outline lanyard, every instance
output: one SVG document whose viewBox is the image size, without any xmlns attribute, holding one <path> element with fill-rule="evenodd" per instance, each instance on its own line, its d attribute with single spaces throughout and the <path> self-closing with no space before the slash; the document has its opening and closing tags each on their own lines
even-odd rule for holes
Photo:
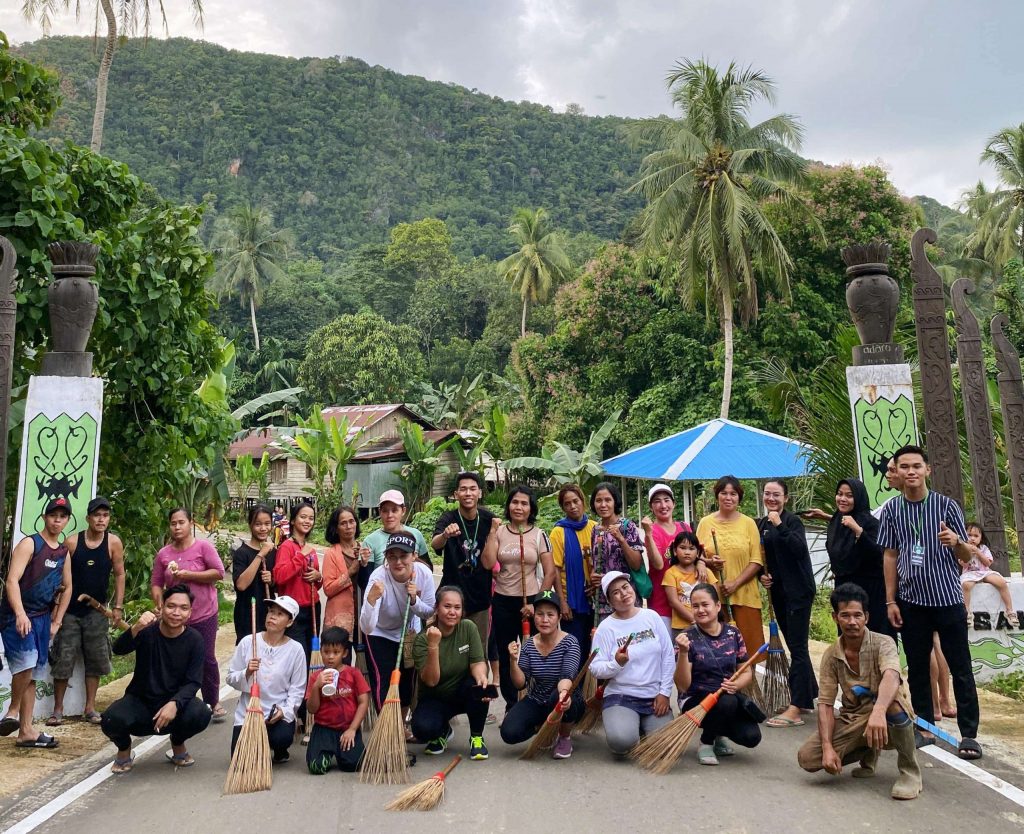
<svg viewBox="0 0 1024 834">
<path fill-rule="evenodd" d="M 466 540 L 467 550 L 471 553 L 475 548 L 480 520 L 480 513 L 478 509 L 475 521 L 473 536 L 470 537 L 467 526 L 461 512 L 457 512 L 458 518 Z"/>
<path fill-rule="evenodd" d="M 918 545 L 922 545 L 922 534 L 923 520 L 926 512 L 927 506 L 931 494 L 929 491 L 921 503 L 921 508 L 917 515 L 917 525 L 911 524 L 911 528 L 916 537 Z M 910 503 L 904 498 L 904 502 L 907 507 L 909 516 Z"/>
</svg>

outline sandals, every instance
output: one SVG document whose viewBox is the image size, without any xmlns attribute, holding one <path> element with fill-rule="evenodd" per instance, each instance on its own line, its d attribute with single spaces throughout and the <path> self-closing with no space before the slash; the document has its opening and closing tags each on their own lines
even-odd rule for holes
<svg viewBox="0 0 1024 834">
<path fill-rule="evenodd" d="M 982 749 L 976 739 L 972 738 L 962 738 L 958 747 L 958 755 L 961 760 L 976 760 L 982 758 Z"/>
<path fill-rule="evenodd" d="M 195 762 L 194 758 L 187 751 L 180 755 L 175 755 L 171 750 L 172 754 L 168 760 L 177 768 L 184 768 L 193 766 Z"/>
<path fill-rule="evenodd" d="M 782 728 L 803 726 L 806 722 L 802 718 L 798 719 L 789 719 L 780 715 L 768 719 L 765 723 L 766 726 L 776 728 Z"/>
<path fill-rule="evenodd" d="M 111 772 L 115 774 L 121 774 L 130 772 L 133 768 L 135 755 L 132 753 L 125 759 L 115 757 L 111 767 Z"/>
<path fill-rule="evenodd" d="M 11 717 L 5 717 L 0 722 L 0 737 L 5 737 L 10 735 L 18 730 L 20 726 L 20 723 L 18 719 Z"/>
<path fill-rule="evenodd" d="M 227 716 L 227 711 L 219 704 L 213 708 L 211 720 L 215 723 L 220 723 L 224 721 Z"/>
<path fill-rule="evenodd" d="M 46 726 L 53 727 L 61 726 L 63 723 L 63 716 L 62 712 L 54 711 L 44 722 Z"/>
<path fill-rule="evenodd" d="M 83 713 L 83 719 L 91 724 L 98 725 L 102 723 L 102 717 L 100 713 L 94 710 Z"/>
<path fill-rule="evenodd" d="M 1008 611 L 1005 615 L 1008 623 L 1015 629 L 1020 629 L 1020 624 L 1017 612 L 1013 611 Z"/>
<path fill-rule="evenodd" d="M 24 741 L 20 740 L 15 743 L 15 747 L 29 749 L 53 749 L 59 746 L 59 742 L 54 737 L 41 732 L 34 741 Z"/>
</svg>

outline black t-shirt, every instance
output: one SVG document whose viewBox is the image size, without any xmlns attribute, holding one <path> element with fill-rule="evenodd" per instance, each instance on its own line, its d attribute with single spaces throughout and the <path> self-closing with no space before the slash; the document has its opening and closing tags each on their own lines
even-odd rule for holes
<svg viewBox="0 0 1024 834">
<path fill-rule="evenodd" d="M 201 686 L 205 656 L 205 646 L 202 636 L 194 629 L 187 626 L 177 638 L 166 637 L 160 630 L 159 621 L 141 630 L 134 639 L 129 631 L 124 631 L 114 644 L 113 651 L 118 656 L 136 652 L 136 662 L 133 677 L 126 689 L 127 693 L 136 696 L 155 712 L 172 700 L 176 702 L 179 712 L 195 697 Z"/>
<path fill-rule="evenodd" d="M 235 584 L 236 596 L 234 611 L 234 622 L 236 637 L 236 644 L 245 636 L 251 634 L 251 600 L 255 597 L 256 603 L 257 631 L 263 630 L 265 624 L 266 606 L 263 601 L 267 596 L 266 589 L 257 572 L 256 577 L 244 591 L 238 591 L 237 584 L 239 577 L 251 564 L 258 554 L 258 550 L 254 549 L 246 542 L 242 542 L 231 554 L 233 580 Z M 266 558 L 267 570 L 273 571 L 276 554 L 276 549 L 270 551 Z M 273 594 L 273 583 L 271 583 L 271 594 Z"/>
<path fill-rule="evenodd" d="M 465 597 L 465 614 L 472 614 L 489 608 L 491 604 L 493 573 L 482 566 L 480 557 L 491 528 L 494 514 L 482 507 L 478 507 L 476 520 L 468 521 L 462 517 L 458 510 L 447 511 L 440 516 L 435 526 L 433 535 L 441 534 L 450 524 L 458 524 L 462 532 L 459 536 L 448 539 L 443 549 L 442 585 L 455 585 L 461 588 Z"/>
</svg>

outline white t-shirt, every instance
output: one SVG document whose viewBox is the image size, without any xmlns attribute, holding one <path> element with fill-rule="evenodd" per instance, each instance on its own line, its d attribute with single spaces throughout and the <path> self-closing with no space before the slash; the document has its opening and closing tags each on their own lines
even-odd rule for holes
<svg viewBox="0 0 1024 834">
<path fill-rule="evenodd" d="M 386 564 L 373 570 L 369 578 L 360 615 L 359 623 L 363 633 L 399 642 L 403 631 L 403 622 L 408 596 L 405 583 L 399 583 L 392 578 Z M 420 619 L 426 620 L 433 612 L 435 605 L 435 586 L 432 571 L 419 561 L 415 561 L 412 566 L 418 593 L 415 601 L 410 607 L 408 628 L 417 633 L 421 630 Z M 384 584 L 384 593 L 373 606 L 368 602 L 369 589 L 377 580 Z"/>
<path fill-rule="evenodd" d="M 662 618 L 653 609 L 636 609 L 635 615 L 627 620 L 611 615 L 600 623 L 593 638 L 593 647 L 599 650 L 589 669 L 596 679 L 607 680 L 605 687 L 605 695 L 618 694 L 641 698 L 652 698 L 660 694 L 669 697 L 672 691 L 675 660 L 671 636 Z M 621 667 L 615 659 L 614 654 L 632 633 L 633 639 L 628 649 L 629 661 Z"/>
<path fill-rule="evenodd" d="M 890 497 L 881 505 L 870 513 L 877 519 L 880 519 L 883 512 L 885 508 L 889 503 L 898 498 L 902 495 L 896 495 Z"/>
<path fill-rule="evenodd" d="M 264 717 L 268 719 L 271 709 L 275 704 L 281 708 L 284 720 L 290 722 L 295 721 L 295 712 L 304 697 L 307 680 L 306 658 L 302 644 L 290 638 L 278 646 L 272 647 L 264 642 L 261 631 L 257 639 L 257 657 L 262 663 L 255 677 L 260 689 L 260 699 Z M 243 693 L 248 693 L 252 681 L 247 680 L 245 671 L 252 654 L 252 635 L 247 635 L 240 641 L 230 662 L 226 678 L 227 684 Z M 244 721 L 249 699 L 243 696 L 238 699 L 234 717 L 234 726 L 241 726 Z"/>
</svg>

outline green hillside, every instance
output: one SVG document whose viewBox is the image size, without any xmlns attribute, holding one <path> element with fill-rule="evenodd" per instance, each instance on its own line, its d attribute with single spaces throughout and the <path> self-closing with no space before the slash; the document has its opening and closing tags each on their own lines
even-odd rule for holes
<svg viewBox="0 0 1024 834">
<path fill-rule="evenodd" d="M 243 195 L 267 200 L 281 225 L 294 231 L 302 249 L 326 258 L 365 243 L 383 242 L 394 224 L 431 215 L 446 220 L 460 255 L 504 256 L 511 247 L 503 230 L 516 206 L 546 206 L 556 225 L 571 232 L 588 231 L 603 238 L 617 238 L 641 200 L 623 192 L 638 168 L 640 155 L 629 149 L 618 134 L 623 120 L 556 113 L 542 105 L 509 102 L 453 85 L 398 74 L 353 58 L 289 58 L 228 50 L 210 43 L 176 39 L 128 42 L 118 50 L 111 75 L 103 152 L 125 163 L 168 198 L 197 201 L 212 193 L 220 206 Z M 65 101 L 49 134 L 88 145 L 98 55 L 90 38 L 48 38 L 19 47 L 20 54 L 59 71 Z"/>
</svg>

